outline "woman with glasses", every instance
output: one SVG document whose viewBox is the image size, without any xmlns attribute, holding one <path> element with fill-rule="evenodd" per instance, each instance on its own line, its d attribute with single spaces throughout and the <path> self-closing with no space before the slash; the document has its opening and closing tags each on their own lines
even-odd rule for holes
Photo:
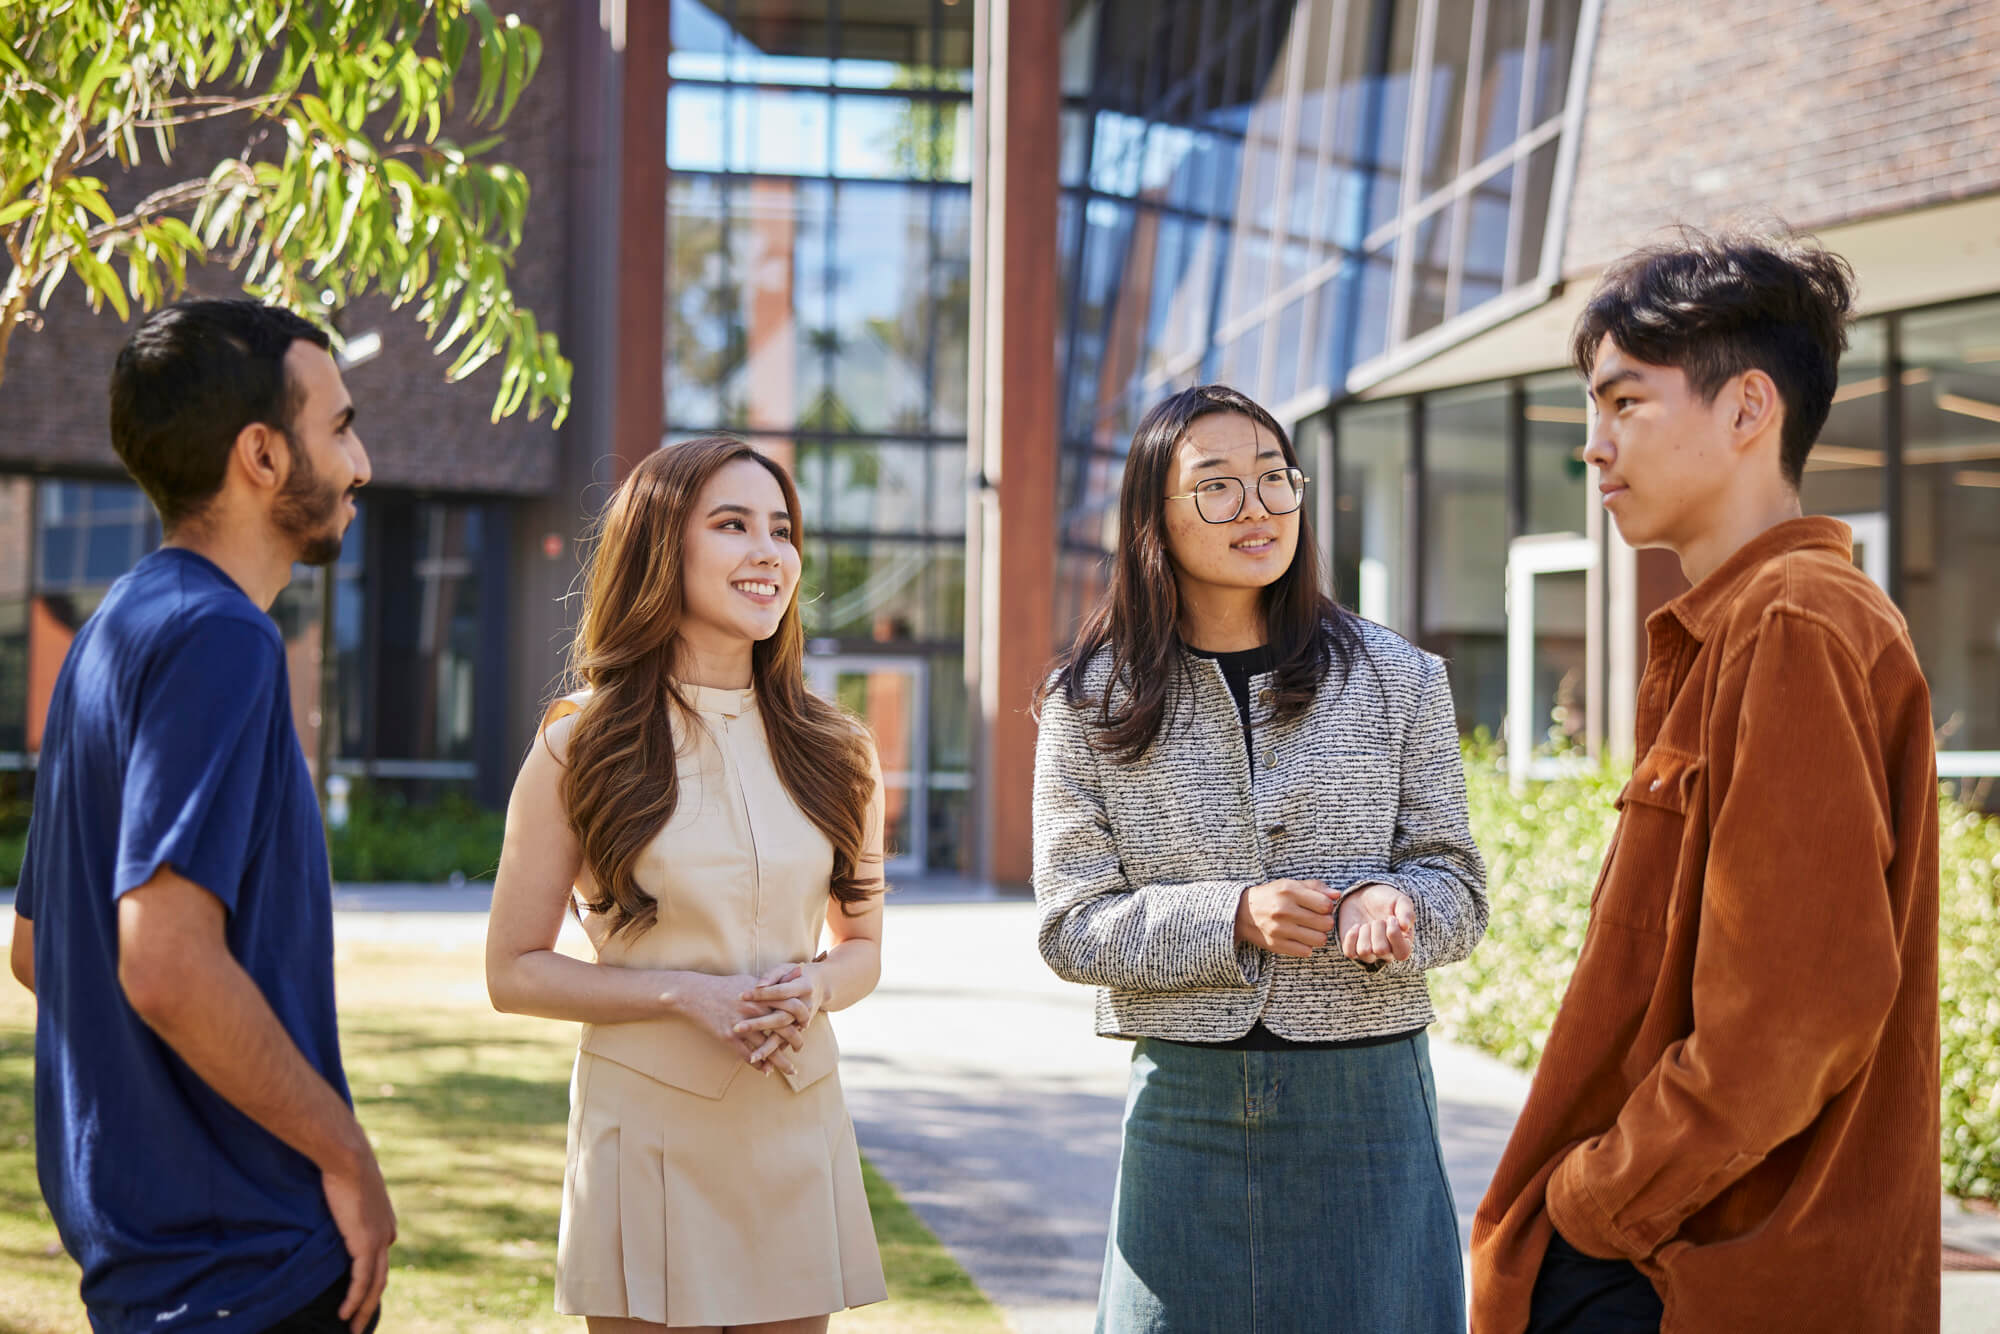
<svg viewBox="0 0 2000 1334">
<path fill-rule="evenodd" d="M 1339 607 L 1322 591 L 1302 472 L 1285 431 L 1261 406 L 1226 386 L 1203 386 L 1179 393 L 1149 411 L 1134 436 L 1125 470 L 1111 583 L 1042 692 L 1034 803 L 1034 873 L 1041 953 L 1060 977 L 1098 987 L 1096 1031 L 1134 1041 L 1118 1184 L 1098 1311 L 1099 1331 L 1380 1329 L 1415 1334 L 1463 1331 L 1465 1308 L 1456 1213 L 1442 1162 L 1425 1030 L 1434 1017 L 1423 971 L 1467 957 L 1487 925 L 1483 862 L 1469 834 L 1453 704 L 1444 663 Z"/>
</svg>

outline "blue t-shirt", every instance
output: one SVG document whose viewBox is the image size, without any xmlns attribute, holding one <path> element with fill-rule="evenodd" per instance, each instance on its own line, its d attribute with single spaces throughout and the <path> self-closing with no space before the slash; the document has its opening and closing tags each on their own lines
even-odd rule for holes
<svg viewBox="0 0 2000 1334">
<path fill-rule="evenodd" d="M 226 940 L 308 1062 L 346 1098 L 334 1007 L 330 870 L 319 810 L 292 720 L 284 644 L 275 624 L 211 561 L 168 547 L 150 554 L 116 584 L 73 641 L 52 695 L 15 911 L 32 920 L 38 1004 L 34 1087 L 39 1181 L 67 1251 L 82 1265 L 81 1295 L 98 1334 L 258 1331 L 304 1305 L 343 1273 L 349 1261 L 324 1199 L 318 1168 L 211 1090 L 129 1006 L 118 980 L 117 900 L 166 865 L 214 894 L 227 910 Z"/>
</svg>

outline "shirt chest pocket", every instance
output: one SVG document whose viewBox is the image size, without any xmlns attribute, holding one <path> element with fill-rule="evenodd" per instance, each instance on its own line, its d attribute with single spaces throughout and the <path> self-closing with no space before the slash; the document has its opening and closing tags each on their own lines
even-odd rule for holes
<svg viewBox="0 0 2000 1334">
<path fill-rule="evenodd" d="M 1614 848 L 1591 900 L 1592 918 L 1664 933 L 1687 850 L 1689 816 L 1695 808 L 1703 767 L 1700 756 L 1656 744 L 1639 762 L 1616 802 L 1621 814 Z"/>
</svg>

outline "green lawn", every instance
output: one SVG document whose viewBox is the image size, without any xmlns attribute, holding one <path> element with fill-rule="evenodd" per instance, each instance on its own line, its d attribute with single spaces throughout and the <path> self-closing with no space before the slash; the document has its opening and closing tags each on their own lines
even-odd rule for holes
<svg viewBox="0 0 2000 1334">
<path fill-rule="evenodd" d="M 476 942 L 442 950 L 431 944 L 369 943 L 342 947 L 338 960 L 344 1051 L 359 1112 L 377 1145 L 398 1211 L 400 1228 L 384 1329 L 429 1334 L 481 1331 L 580 1331 L 580 1322 L 553 1315 L 551 1301 L 573 1027 L 495 1014 L 486 1003 Z M 77 1269 L 60 1250 L 35 1182 L 32 1147 L 32 1000 L 8 979 L 0 979 L 0 1274 L 0 1334 L 88 1334 L 76 1297 Z M 1004 1331 L 1004 1320 L 919 1220 L 871 1169 L 867 1183 L 892 1295 L 888 1302 L 835 1318 L 834 1330 L 874 1333 Z"/>
</svg>

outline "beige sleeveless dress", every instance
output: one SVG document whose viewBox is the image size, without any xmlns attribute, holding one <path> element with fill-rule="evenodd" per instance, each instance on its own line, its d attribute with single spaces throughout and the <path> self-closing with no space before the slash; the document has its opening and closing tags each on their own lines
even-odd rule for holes
<svg viewBox="0 0 2000 1334">
<path fill-rule="evenodd" d="M 791 1076 L 763 1075 L 692 1022 L 678 1018 L 584 1026 L 573 1077 L 557 1266 L 556 1309 L 561 1314 L 625 1317 L 670 1325 L 748 1324 L 822 1314 L 885 1299 L 885 1284 L 852 1129 L 837 1074 L 838 1048 L 827 1014 L 814 1018 Z M 605 918 L 583 911 L 584 925 L 602 965 L 750 975 L 815 956 L 828 901 L 832 845 L 795 805 L 775 772 L 753 692 L 682 686 L 703 723 L 680 744 L 677 811 L 642 854 L 635 878 L 660 904 L 656 923 L 638 936 L 611 936 Z M 551 710 L 551 719 L 579 708 L 584 696 L 571 696 Z"/>
</svg>

